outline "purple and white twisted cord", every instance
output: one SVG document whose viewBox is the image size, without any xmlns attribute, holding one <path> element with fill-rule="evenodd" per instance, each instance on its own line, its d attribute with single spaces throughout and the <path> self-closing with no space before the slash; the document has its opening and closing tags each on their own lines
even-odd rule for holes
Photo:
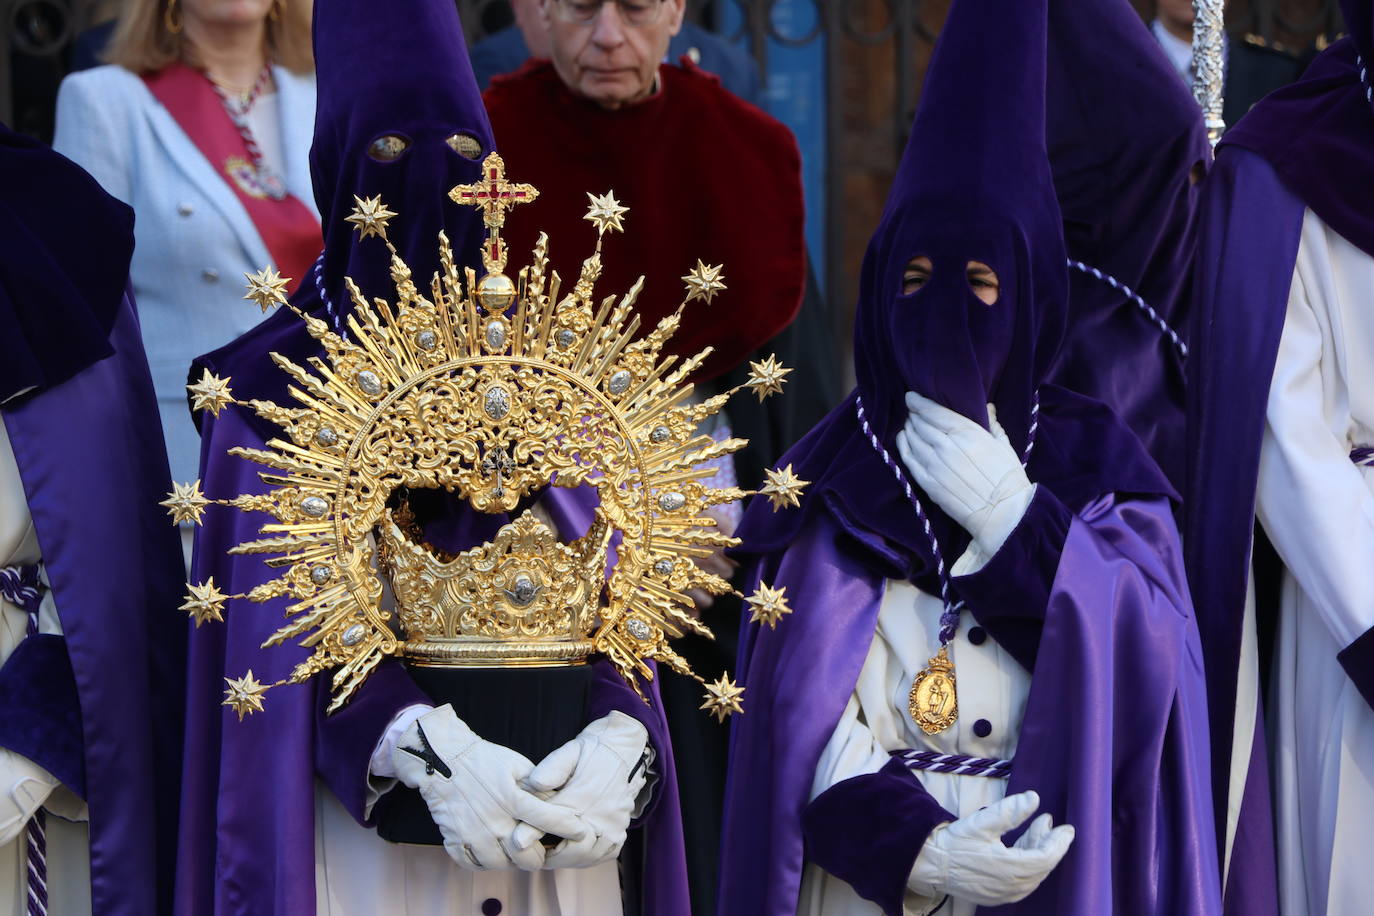
<svg viewBox="0 0 1374 916">
<path fill-rule="evenodd" d="M 43 590 L 38 565 L 0 567 L 0 598 L 28 612 L 31 616 L 37 613 Z"/>
<path fill-rule="evenodd" d="M 346 337 L 342 324 L 342 316 L 338 313 L 326 291 L 322 276 L 322 267 L 324 256 L 323 250 L 312 267 L 313 278 L 319 295 L 325 306 L 330 324 L 341 337 Z"/>
<path fill-rule="evenodd" d="M 870 426 L 860 397 L 856 397 L 856 413 L 862 430 L 881 459 L 893 473 L 915 512 L 929 543 L 935 564 L 944 608 L 940 620 L 940 640 L 942 647 L 952 638 L 958 626 L 960 605 L 954 606 L 950 592 L 950 584 L 942 553 L 930 521 L 906 474 L 882 444 Z"/>
<path fill-rule="evenodd" d="M 1363 467 L 1374 467 L 1374 447 L 1364 446 L 1359 446 L 1352 449 L 1349 455 L 1350 459 L 1356 466 Z"/>
<path fill-rule="evenodd" d="M 909 750 L 898 754 L 909 769 L 961 775 L 982 776 L 992 778 L 1009 778 L 1012 767 L 1012 760 L 993 758 L 979 758 L 968 755 L 944 754 L 932 751 L 921 751 Z"/>
<path fill-rule="evenodd" d="M 1139 295 L 1128 286 L 1110 275 L 1081 261 L 1068 259 L 1068 266 L 1090 275 L 1107 284 L 1130 299 L 1171 341 L 1181 358 L 1187 359 L 1189 350 L 1187 345 L 1176 331 Z"/>
<path fill-rule="evenodd" d="M 1374 110 L 1374 90 L 1371 89 L 1367 76 L 1367 69 L 1361 55 L 1357 54 L 1357 64 L 1361 83 L 1365 90 L 1366 99 L 1372 110 Z"/>
<path fill-rule="evenodd" d="M 942 648 L 952 639 L 957 630 L 963 602 L 953 603 L 948 572 L 933 528 L 921 502 L 902 467 L 890 454 L 872 430 L 862 404 L 861 396 L 856 398 L 856 412 L 861 428 L 872 446 L 882 460 L 893 473 L 915 511 L 930 545 L 941 590 L 941 597 L 944 607 L 940 620 L 939 636 Z M 1040 399 L 1038 389 L 1033 396 L 1026 445 L 1021 456 L 1022 467 L 1028 464 L 1037 438 L 1040 407 Z"/>
<path fill-rule="evenodd" d="M 47 873 L 46 858 L 46 820 L 45 811 L 40 807 L 30 819 L 26 827 L 26 856 L 27 910 L 28 916 L 46 916 L 48 909 Z"/>
<path fill-rule="evenodd" d="M 25 829 L 26 843 L 26 875 L 27 893 L 26 908 L 29 916 L 46 916 L 48 907 L 46 852 L 46 824 L 44 810 L 39 808 L 30 819 Z M 45 587 L 42 582 L 39 567 L 35 565 L 0 567 L 0 598 L 27 612 L 27 635 L 38 634 L 39 610 Z"/>
</svg>

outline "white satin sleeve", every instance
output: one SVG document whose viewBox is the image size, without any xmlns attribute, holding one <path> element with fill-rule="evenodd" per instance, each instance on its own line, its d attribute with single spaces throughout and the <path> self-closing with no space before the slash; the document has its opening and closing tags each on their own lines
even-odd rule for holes
<svg viewBox="0 0 1374 916">
<path fill-rule="evenodd" d="M 1346 346 L 1369 343 L 1344 339 L 1338 296 L 1342 291 L 1338 265 L 1329 252 L 1326 227 L 1309 212 L 1305 222 L 1268 402 L 1258 481 L 1257 510 L 1269 538 L 1339 644 L 1345 647 L 1374 625 L 1374 497 L 1363 472 L 1350 461 L 1351 446 L 1374 444 L 1352 441 L 1349 392 L 1343 381 Z M 1359 308 L 1374 308 L 1374 293 L 1364 292 Z"/>
</svg>

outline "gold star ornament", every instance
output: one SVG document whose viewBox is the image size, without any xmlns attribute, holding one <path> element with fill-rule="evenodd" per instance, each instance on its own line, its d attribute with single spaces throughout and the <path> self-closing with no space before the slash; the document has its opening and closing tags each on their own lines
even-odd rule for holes
<svg viewBox="0 0 1374 916">
<path fill-rule="evenodd" d="M 211 576 L 204 584 L 188 584 L 186 601 L 179 608 L 190 614 L 195 621 L 197 628 L 206 621 L 223 622 L 223 610 L 229 596 L 218 589 Z"/>
<path fill-rule="evenodd" d="M 186 387 L 192 398 L 192 409 L 196 411 L 207 410 L 216 417 L 223 408 L 234 401 L 229 385 L 230 378 L 221 379 L 205 369 L 200 381 Z"/>
<path fill-rule="evenodd" d="M 590 204 L 588 211 L 584 218 L 596 225 L 599 234 L 604 234 L 608 230 L 624 232 L 622 217 L 630 209 L 622 205 L 614 198 L 613 192 L 609 192 L 599 197 L 588 192 Z"/>
<path fill-rule="evenodd" d="M 728 674 L 722 674 L 719 680 L 706 686 L 706 700 L 700 707 L 716 717 L 719 722 L 723 722 L 730 715 L 743 712 L 741 700 L 744 690 L 729 678 Z"/>
<path fill-rule="evenodd" d="M 792 464 L 780 469 L 769 469 L 765 471 L 767 481 L 760 491 L 761 494 L 767 496 L 775 511 L 782 508 L 799 507 L 801 494 L 810 481 L 800 479 L 793 473 Z"/>
<path fill-rule="evenodd" d="M 775 589 L 761 582 L 755 593 L 745 600 L 751 611 L 751 623 L 766 623 L 771 629 L 776 627 L 777 622 L 792 612 L 785 597 L 786 587 Z"/>
<path fill-rule="evenodd" d="M 177 526 L 185 523 L 200 524 L 204 510 L 210 503 L 201 490 L 199 479 L 188 484 L 174 483 L 174 489 L 160 505 L 166 508 Z"/>
<path fill-rule="evenodd" d="M 786 376 L 794 370 L 782 366 L 772 354 L 766 360 L 750 362 L 749 380 L 745 384 L 754 390 L 761 402 L 770 395 L 781 393 Z"/>
<path fill-rule="evenodd" d="M 701 298 L 709 305 L 717 293 L 727 288 L 722 279 L 723 265 L 707 266 L 699 259 L 696 267 L 688 274 L 682 278 L 687 287 L 687 302 Z"/>
<path fill-rule="evenodd" d="M 387 226 L 390 219 L 395 218 L 398 214 L 387 207 L 382 201 L 380 195 L 365 199 L 355 195 L 355 207 L 345 221 L 352 223 L 359 232 L 359 238 L 363 239 L 374 235 L 385 239 Z"/>
<path fill-rule="evenodd" d="M 222 705 L 231 707 L 237 714 L 240 722 L 246 714 L 263 711 L 263 695 L 269 687 L 256 680 L 250 668 L 244 677 L 236 679 L 224 677 L 227 687 Z"/>
<path fill-rule="evenodd" d="M 291 280 L 280 275 L 274 267 L 269 266 L 257 273 L 244 275 L 249 284 L 247 294 L 242 298 L 256 303 L 264 314 L 277 305 L 284 304 L 287 300 L 286 292 Z"/>
</svg>

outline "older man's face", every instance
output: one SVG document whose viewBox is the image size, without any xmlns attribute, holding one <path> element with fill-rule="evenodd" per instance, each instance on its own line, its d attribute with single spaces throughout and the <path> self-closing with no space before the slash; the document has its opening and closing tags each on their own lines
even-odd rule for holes
<svg viewBox="0 0 1374 916">
<path fill-rule="evenodd" d="M 562 81 L 573 91 L 611 110 L 644 98 L 652 92 L 657 69 L 666 54 L 670 40 L 681 28 L 686 0 L 609 0 L 603 3 L 596 0 L 541 0 L 543 16 L 550 36 L 552 61 Z"/>
</svg>

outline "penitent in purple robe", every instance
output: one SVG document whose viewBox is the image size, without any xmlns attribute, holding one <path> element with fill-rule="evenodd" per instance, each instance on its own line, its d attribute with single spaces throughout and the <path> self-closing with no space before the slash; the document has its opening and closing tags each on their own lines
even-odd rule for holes
<svg viewBox="0 0 1374 916">
<path fill-rule="evenodd" d="M 169 489 L 165 449 L 134 303 L 127 286 L 133 218 L 130 208 L 106 194 L 86 172 L 45 146 L 0 127 L 0 420 L 12 446 L 63 634 L 35 634 L 24 639 L 0 669 L 0 745 L 37 762 L 89 805 L 90 899 L 94 913 L 134 916 L 168 911 L 174 862 L 185 621 L 178 608 L 183 571 L 179 544 L 158 503 Z"/>
<path fill-rule="evenodd" d="M 1192 332 L 1194 354 L 1189 365 L 1189 461 L 1183 530 L 1188 569 L 1206 654 L 1216 771 L 1222 779 L 1234 769 L 1245 774 L 1244 785 L 1231 786 L 1229 825 L 1228 912 L 1247 915 L 1277 912 L 1274 841 L 1262 708 L 1237 721 L 1237 708 L 1258 707 L 1253 685 L 1246 689 L 1241 655 L 1254 531 L 1261 442 L 1305 214 L 1308 207 L 1328 226 L 1370 256 L 1374 256 L 1374 128 L 1366 66 L 1374 47 L 1374 18 L 1369 0 L 1343 0 L 1341 5 L 1349 36 L 1331 45 L 1313 61 L 1302 79 L 1264 98 L 1225 135 L 1206 183 L 1197 261 L 1196 309 Z M 1334 658 L 1369 703 L 1374 706 L 1374 633 L 1366 633 Z M 1248 765 L 1233 765 L 1232 755 L 1249 754 Z"/>
<path fill-rule="evenodd" d="M 370 759 L 389 722 L 408 705 L 429 702 L 399 662 L 382 665 L 338 713 L 324 715 L 326 681 L 272 690 L 263 711 L 239 721 L 222 703 L 225 676 L 239 677 L 250 668 L 262 683 L 283 679 L 306 652 L 293 644 L 265 650 L 259 646 L 283 622 L 284 599 L 258 604 L 232 599 L 221 623 L 207 623 L 192 632 L 187 678 L 187 733 L 176 912 L 294 916 L 315 912 L 315 790 L 318 777 L 359 823 L 369 824 L 364 812 Z M 340 328 L 347 314 L 346 275 L 369 296 L 394 296 L 389 255 L 378 239 L 358 240 L 346 219 L 356 196 L 379 196 L 398 214 L 387 234 L 418 279 L 426 283 L 438 265 L 438 233 L 445 231 L 459 263 L 475 264 L 484 233 L 480 214 L 447 199 L 449 189 L 480 177 L 480 161 L 492 148 L 491 132 L 471 70 L 456 9 L 446 0 L 337 0 L 315 6 L 314 36 L 319 98 L 311 163 L 326 248 L 316 268 L 292 298 L 295 306 Z M 642 859 L 622 862 L 639 880 L 639 912 L 672 916 L 686 913 L 687 885 L 673 757 L 661 708 L 643 703 L 603 659 L 588 697 L 587 722 L 618 709 L 644 723 L 656 752 L 657 797 L 637 826 Z M 283 308 L 238 340 L 196 361 L 195 378 L 205 369 L 230 379 L 236 396 L 288 402 L 287 377 L 270 361 L 271 351 L 300 362 L 321 352 L 298 317 Z M 260 448 L 280 430 L 233 405 L 214 417 L 201 415 L 203 492 L 213 498 L 263 491 L 257 465 L 226 454 L 230 446 Z M 213 580 L 225 593 L 243 593 L 272 576 L 260 557 L 229 557 L 229 548 L 256 535 L 266 517 L 211 505 L 197 537 L 193 581 Z M 576 494 L 558 490 L 544 501 L 565 540 L 584 534 L 591 512 Z M 454 520 L 446 547 L 460 550 L 480 542 L 481 521 Z M 373 157 L 373 141 L 387 134 L 410 142 L 395 160 Z M 471 159 L 459 154 L 449 141 L 463 134 L 480 148 Z"/>
<path fill-rule="evenodd" d="M 1006 793 L 1034 789 L 1055 822 L 1073 824 L 1077 835 L 1066 856 L 1032 894 L 996 912 L 1046 916 L 1212 916 L 1221 908 L 1210 786 L 1207 711 L 1200 641 L 1184 576 L 1171 487 L 1138 438 L 1108 405 L 1050 383 L 1070 312 L 1062 224 L 1045 143 L 1046 1 L 955 0 L 928 71 L 921 105 L 881 222 L 866 253 L 855 325 L 856 392 L 781 460 L 809 485 L 797 506 L 774 513 L 756 500 L 738 531 L 755 579 L 785 590 L 793 612 L 772 626 L 744 623 L 738 667 L 745 709 L 734 725 L 719 903 L 723 916 L 781 916 L 796 913 L 804 868 L 821 867 L 885 913 L 900 916 L 911 868 L 933 827 L 951 819 L 917 777 L 894 765 L 839 781 L 811 799 L 819 765 L 872 648 L 888 583 L 905 579 L 929 595 L 940 594 L 942 565 L 961 555 L 970 537 L 896 466 L 894 438 L 908 414 L 903 395 L 913 390 L 987 427 L 989 403 L 1037 491 L 1018 527 L 982 569 L 950 580 L 952 597 L 1031 679 Z M 970 291 L 965 266 L 975 259 L 994 269 L 1000 283 L 991 303 Z M 930 260 L 929 277 L 906 289 L 905 270 L 920 255 Z M 907 494 L 925 506 L 919 519 Z"/>
</svg>

